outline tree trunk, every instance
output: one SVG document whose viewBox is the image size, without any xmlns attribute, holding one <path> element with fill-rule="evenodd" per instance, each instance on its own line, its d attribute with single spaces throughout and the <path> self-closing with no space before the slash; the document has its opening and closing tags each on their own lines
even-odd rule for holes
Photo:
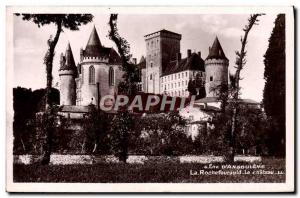
<svg viewBox="0 0 300 198">
<path fill-rule="evenodd" d="M 60 34 L 62 30 L 62 25 L 61 21 L 58 21 L 56 25 L 57 25 L 57 29 L 56 34 L 53 40 L 49 40 L 49 44 L 48 42 L 49 47 L 48 51 L 45 57 L 46 71 L 47 78 L 46 89 L 46 106 L 45 110 L 47 111 L 52 104 L 50 97 L 52 85 L 53 76 L 52 75 L 53 61 L 55 53 L 55 48 L 59 39 Z"/>
<path fill-rule="evenodd" d="M 43 155 L 41 163 L 45 165 L 50 163 L 50 157 L 52 149 L 52 135 L 54 128 L 54 117 L 52 109 L 52 102 L 50 96 L 51 93 L 53 76 L 52 77 L 53 60 L 55 53 L 55 48 L 62 30 L 62 24 L 61 20 L 57 22 L 57 29 L 56 34 L 53 40 L 49 39 L 48 42 L 49 47 L 48 51 L 45 56 L 45 60 L 47 80 L 46 89 L 46 101 L 45 112 L 47 117 L 45 122 L 49 122 L 45 130 L 46 135 L 46 139 L 44 147 Z"/>
</svg>

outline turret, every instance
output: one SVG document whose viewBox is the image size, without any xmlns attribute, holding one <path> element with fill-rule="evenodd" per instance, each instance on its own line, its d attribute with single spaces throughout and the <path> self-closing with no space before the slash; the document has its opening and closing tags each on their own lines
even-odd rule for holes
<svg viewBox="0 0 300 198">
<path fill-rule="evenodd" d="M 76 88 L 75 79 L 77 75 L 77 70 L 74 59 L 70 44 L 71 43 L 68 43 L 65 55 L 61 54 L 60 61 L 59 78 L 60 76 L 60 105 L 75 105 L 76 103 Z"/>
<path fill-rule="evenodd" d="M 229 61 L 227 57 L 226 57 L 219 41 L 217 37 L 216 37 L 213 44 L 209 49 L 209 54 L 206 59 L 205 61 L 206 83 L 205 82 L 206 97 L 218 97 L 218 89 L 222 83 L 223 84 L 228 85 L 228 69 Z"/>
</svg>

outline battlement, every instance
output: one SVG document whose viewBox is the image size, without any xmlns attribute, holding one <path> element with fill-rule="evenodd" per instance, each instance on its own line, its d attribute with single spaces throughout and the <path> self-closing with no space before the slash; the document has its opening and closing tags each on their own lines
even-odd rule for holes
<svg viewBox="0 0 300 198">
<path fill-rule="evenodd" d="M 210 65 L 224 65 L 228 66 L 229 65 L 229 61 L 225 59 L 208 59 L 206 60 L 205 61 L 205 66 Z"/>
<path fill-rule="evenodd" d="M 109 62 L 109 58 L 105 57 L 88 57 L 84 56 L 81 62 L 82 63 L 92 62 L 107 63 Z"/>
</svg>

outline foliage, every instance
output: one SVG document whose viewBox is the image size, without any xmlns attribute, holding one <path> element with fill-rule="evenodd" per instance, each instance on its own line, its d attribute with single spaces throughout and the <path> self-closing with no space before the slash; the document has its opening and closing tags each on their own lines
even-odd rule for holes
<svg viewBox="0 0 300 198">
<path fill-rule="evenodd" d="M 82 148 L 81 153 L 94 153 L 101 152 L 101 146 L 103 145 L 101 141 L 105 136 L 107 134 L 108 126 L 107 113 L 106 115 L 103 111 L 96 109 L 96 108 L 92 103 L 89 107 L 90 111 L 83 121 L 83 127 Z"/>
<path fill-rule="evenodd" d="M 111 141 L 111 145 L 112 153 L 119 158 L 119 160 L 125 163 L 127 159 L 128 155 L 128 142 L 129 136 L 132 131 L 134 122 L 131 115 L 130 116 L 128 111 L 124 111 L 117 114 L 116 114 L 112 120 L 110 129 Z"/>
<path fill-rule="evenodd" d="M 44 98 L 46 93 L 45 89 L 40 89 L 32 91 L 32 90 L 26 88 L 18 87 L 13 89 L 13 101 L 14 119 L 13 124 L 14 146 L 13 151 L 17 154 L 30 153 L 35 151 L 33 146 L 34 142 L 35 130 L 35 116 L 38 111 L 43 111 L 45 107 L 44 102 L 45 102 Z M 51 94 L 50 96 L 54 104 L 59 104 L 59 90 L 52 88 Z"/>
<path fill-rule="evenodd" d="M 240 154 L 247 154 L 258 155 L 266 154 L 268 151 L 266 147 L 267 136 L 266 135 L 267 125 L 267 121 L 265 116 L 262 110 L 256 107 L 249 106 L 245 104 L 243 105 L 241 104 L 237 113 L 236 125 L 235 142 L 234 152 Z M 208 130 L 208 136 L 206 139 L 207 150 L 215 152 L 230 157 L 228 150 L 232 146 L 231 139 L 231 131 L 233 108 L 231 102 L 226 108 L 225 113 L 217 113 L 213 118 L 211 122 L 214 128 Z"/>
<path fill-rule="evenodd" d="M 43 25 L 55 24 L 57 28 L 56 31 L 54 38 L 50 37 L 47 42 L 48 46 L 48 49 L 44 58 L 44 64 L 46 65 L 47 83 L 47 88 L 46 105 L 51 105 L 51 100 L 49 97 L 51 92 L 52 82 L 53 77 L 52 76 L 53 60 L 55 53 L 55 48 L 59 38 L 60 34 L 63 30 L 63 28 L 73 30 L 79 30 L 79 28 L 82 24 L 86 24 L 92 21 L 93 17 L 92 15 L 88 14 L 22 14 L 18 13 L 15 15 L 20 16 L 22 16 L 22 19 L 26 21 L 31 21 L 36 24 L 37 24 L 38 27 L 45 26 Z"/>
<path fill-rule="evenodd" d="M 226 108 L 230 108 L 229 109 L 228 115 L 230 115 L 229 120 L 230 124 L 230 134 L 228 134 L 227 126 L 224 131 L 223 137 L 229 137 L 229 144 L 228 155 L 227 157 L 228 161 L 233 161 L 236 149 L 236 135 L 238 131 L 238 113 L 240 106 L 239 98 L 240 92 L 240 86 L 239 84 L 241 79 L 240 74 L 242 70 L 246 64 L 246 56 L 247 52 L 246 49 L 247 41 L 250 31 L 254 25 L 258 25 L 258 18 L 264 14 L 254 14 L 249 17 L 247 25 L 243 28 L 244 34 L 240 39 L 241 47 L 240 51 L 236 51 L 236 61 L 234 66 L 236 70 L 234 74 L 230 76 L 230 84 L 228 88 L 227 85 L 221 84 L 218 88 L 220 89 L 218 99 L 222 102 L 221 111 L 226 114 Z M 224 119 L 224 126 L 228 125 L 227 122 L 228 119 Z M 224 115 L 220 117 L 226 118 L 228 116 Z"/>
<path fill-rule="evenodd" d="M 192 144 L 191 138 L 187 137 L 185 130 L 186 121 L 176 112 L 170 112 L 167 114 L 158 114 L 145 116 L 138 119 L 138 122 L 136 122 L 135 130 L 139 134 L 138 136 L 140 140 L 135 146 L 138 150 L 139 153 L 151 155 L 175 155 L 184 154 L 193 150 L 188 146 Z"/>
<path fill-rule="evenodd" d="M 45 104 L 46 102 L 45 113 L 45 123 L 51 123 L 52 117 L 55 117 L 57 115 L 51 115 L 49 114 L 54 113 L 52 105 L 53 105 L 50 95 L 51 95 L 52 85 L 53 75 L 52 77 L 53 61 L 55 53 L 55 48 L 58 42 L 60 35 L 63 30 L 63 28 L 73 30 L 79 30 L 79 25 L 86 24 L 92 21 L 93 17 L 91 14 L 23 14 L 17 13 L 16 16 L 22 16 L 22 20 L 31 21 L 36 24 L 40 27 L 45 25 L 54 24 L 56 25 L 56 32 L 54 38 L 50 37 L 47 42 L 48 48 L 44 58 L 44 63 L 46 67 L 46 77 L 47 75 L 46 91 Z M 44 146 L 46 151 L 42 163 L 46 163 L 50 161 L 51 147 L 52 141 L 51 139 L 53 127 L 47 124 L 45 130 L 47 138 L 45 138 L 46 142 L 43 143 L 48 144 Z"/>
<path fill-rule="evenodd" d="M 190 96 L 193 95 L 197 96 L 196 97 L 196 99 L 200 99 L 205 97 L 206 96 L 205 87 L 205 81 L 202 80 L 199 73 L 197 74 L 195 79 L 190 79 L 188 83 L 188 88 L 187 88 L 190 94 Z"/>
<path fill-rule="evenodd" d="M 132 56 L 130 53 L 130 46 L 126 39 L 125 39 L 119 35 L 117 25 L 118 14 L 112 14 L 111 13 L 109 22 L 110 30 L 108 35 L 111 40 L 116 44 L 118 51 L 121 57 L 122 65 L 121 69 L 124 71 L 123 79 L 125 80 L 118 85 L 119 90 L 118 88 L 119 93 L 125 94 L 128 95 L 134 95 L 137 91 L 137 82 L 139 82 L 139 70 L 137 66 L 133 63 L 130 60 Z"/>
<path fill-rule="evenodd" d="M 265 70 L 264 74 L 265 84 L 263 96 L 263 105 L 267 116 L 271 123 L 270 128 L 270 146 L 274 147 L 271 152 L 276 155 L 285 155 L 285 95 L 285 63 L 286 59 L 285 54 L 285 14 L 279 14 L 275 21 L 275 25 L 271 34 L 269 41 L 269 45 L 264 57 Z"/>
</svg>

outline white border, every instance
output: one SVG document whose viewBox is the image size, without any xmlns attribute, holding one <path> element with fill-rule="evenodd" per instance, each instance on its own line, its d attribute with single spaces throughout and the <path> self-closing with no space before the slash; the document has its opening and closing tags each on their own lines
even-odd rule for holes
<svg viewBox="0 0 300 198">
<path fill-rule="evenodd" d="M 7 23 L 6 36 L 6 59 L 7 63 L 6 68 L 6 122 L 7 126 L 6 159 L 6 187 L 7 191 L 20 192 L 290 192 L 294 190 L 294 109 L 294 29 L 293 7 L 272 7 L 268 6 L 254 7 L 224 7 L 226 6 L 214 7 L 209 6 L 203 7 L 197 7 L 193 6 L 179 7 L 172 6 L 164 7 L 131 7 L 127 6 L 119 7 L 78 7 L 54 7 L 36 7 L 32 6 L 20 7 L 12 7 L 8 6 L 6 10 L 6 19 Z M 286 144 L 286 183 L 250 183 L 222 183 L 159 183 L 121 183 L 53 183 L 13 183 L 12 170 L 12 147 L 13 143 L 12 128 L 12 124 L 13 112 L 12 108 L 13 62 L 13 20 L 12 13 L 16 12 L 45 13 L 62 13 L 66 12 L 73 13 L 98 13 L 108 14 L 112 13 L 129 14 L 226 14 L 277 13 L 286 13 L 286 19 L 286 105 L 286 129 L 287 133 Z"/>
</svg>

